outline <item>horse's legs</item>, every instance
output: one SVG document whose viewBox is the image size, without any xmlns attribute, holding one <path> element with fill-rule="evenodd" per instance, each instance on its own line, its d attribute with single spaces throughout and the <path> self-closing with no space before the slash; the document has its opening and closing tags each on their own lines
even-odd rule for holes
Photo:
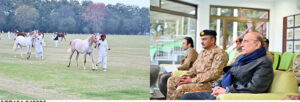
<svg viewBox="0 0 300 102">
<path fill-rule="evenodd" d="M 98 68 L 96 67 L 93 59 L 93 54 L 91 53 L 89 54 L 91 61 L 92 59 L 92 69 L 95 70 Z"/>
<path fill-rule="evenodd" d="M 84 71 L 86 68 L 86 58 L 87 54 L 84 54 Z"/>
<path fill-rule="evenodd" d="M 27 47 L 27 52 L 28 56 L 27 57 L 27 61 L 30 57 L 31 53 L 31 45 L 30 45 L 28 46 Z"/>
<path fill-rule="evenodd" d="M 72 56 L 74 54 L 75 50 L 72 50 L 69 58 L 69 63 L 67 67 L 70 67 Z"/>
<path fill-rule="evenodd" d="M 65 39 L 67 38 L 63 37 L 65 41 L 67 40 Z"/>
<path fill-rule="evenodd" d="M 16 53 L 18 52 L 16 52 L 18 48 L 17 47 L 19 45 L 16 45 L 16 47 L 14 50 L 15 53 L 14 54 L 16 59 Z"/>
<path fill-rule="evenodd" d="M 22 46 L 20 46 L 21 54 L 21 58 L 23 58 L 23 55 Z"/>
<path fill-rule="evenodd" d="M 79 69 L 78 64 L 79 52 L 77 50 L 76 53 L 77 51 L 76 60 L 77 69 Z"/>
</svg>

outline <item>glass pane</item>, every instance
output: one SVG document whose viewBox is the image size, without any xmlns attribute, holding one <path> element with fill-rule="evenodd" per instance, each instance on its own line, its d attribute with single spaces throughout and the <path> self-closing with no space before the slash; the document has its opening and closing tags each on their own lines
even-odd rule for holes
<svg viewBox="0 0 300 102">
<path fill-rule="evenodd" d="M 296 28 L 295 27 L 294 32 L 295 36 L 294 34 L 294 39 L 295 39 L 299 40 L 300 38 L 300 28 Z"/>
<path fill-rule="evenodd" d="M 296 27 L 300 26 L 300 15 L 296 15 L 295 18 L 295 27 L 298 26 Z"/>
<path fill-rule="evenodd" d="M 155 6 L 159 7 L 159 0 L 150 0 L 150 4 L 151 6 Z"/>
<path fill-rule="evenodd" d="M 294 52 L 299 53 L 300 51 L 300 41 L 294 41 Z"/>
<path fill-rule="evenodd" d="M 216 44 L 220 47 L 223 48 L 223 20 L 219 19 L 210 19 L 210 23 L 209 27 L 211 30 L 215 30 L 217 33 L 217 40 Z"/>
<path fill-rule="evenodd" d="M 293 45 L 293 41 L 287 41 L 286 44 L 286 52 L 293 52 L 293 48 L 294 50 L 293 46 L 294 47 Z"/>
<path fill-rule="evenodd" d="M 286 39 L 288 40 L 292 40 L 294 35 L 293 29 L 287 29 L 287 34 Z"/>
<path fill-rule="evenodd" d="M 244 22 L 238 22 L 238 28 L 237 37 L 241 36 L 243 38 L 245 34 L 249 32 L 251 30 L 246 30 L 250 27 L 251 27 L 252 24 L 250 24 L 250 25 Z M 244 34 L 243 35 L 243 36 L 240 35 Z"/>
<path fill-rule="evenodd" d="M 227 22 L 227 30 L 226 35 L 227 33 L 227 38 L 226 47 L 228 47 L 233 41 L 233 22 Z"/>
<path fill-rule="evenodd" d="M 255 18 L 261 18 L 268 19 L 268 12 L 266 11 L 262 11 L 252 10 L 244 9 L 241 11 L 241 15 L 242 17 Z"/>
<path fill-rule="evenodd" d="M 196 20 L 197 19 L 192 18 L 174 15 L 159 12 L 151 11 L 150 18 L 151 27 L 150 29 L 151 37 L 150 35 L 151 44 L 150 51 L 151 57 L 151 61 L 158 61 L 162 60 L 176 63 L 180 63 L 180 59 L 183 54 L 183 50 L 181 47 L 181 43 L 182 45 L 183 38 L 188 36 L 193 38 L 194 39 L 195 38 Z"/>
<path fill-rule="evenodd" d="M 252 31 L 252 22 L 248 23 L 242 22 L 227 22 L 227 24 L 226 28 L 227 32 L 226 31 L 227 37 L 226 48 L 230 50 L 231 50 L 236 47 L 235 46 L 234 42 L 237 38 L 241 36 L 242 38 L 244 37 L 245 34 Z M 216 30 L 219 35 L 217 38 L 218 42 L 217 43 L 218 46 L 223 47 L 223 35 L 224 37 L 223 28 L 223 21 L 221 20 L 212 19 L 210 22 L 210 29 L 212 29 Z M 218 33 L 218 25 L 220 30 Z M 217 24 L 218 21 L 221 24 Z M 240 35 L 244 35 L 242 36 Z"/>
<path fill-rule="evenodd" d="M 287 27 L 293 27 L 294 25 L 294 16 L 291 16 L 287 17 Z"/>
<path fill-rule="evenodd" d="M 264 35 L 264 36 L 268 36 L 267 32 L 268 30 L 268 22 L 257 22 L 256 25 L 256 31 Z"/>
<path fill-rule="evenodd" d="M 210 15 L 214 15 L 217 16 L 217 11 L 218 13 L 217 8 L 211 7 L 210 11 Z"/>
<path fill-rule="evenodd" d="M 162 0 L 161 5 L 162 8 L 174 11 L 185 13 L 191 14 L 195 15 L 196 13 L 195 14 L 196 9 L 195 7 L 188 5 L 178 3 L 171 1 L 166 0 Z"/>
<path fill-rule="evenodd" d="M 227 8 L 221 8 L 221 16 L 234 16 L 233 13 L 234 12 L 233 9 Z"/>
<path fill-rule="evenodd" d="M 197 32 L 195 31 L 196 27 L 196 19 L 186 17 L 187 19 L 188 24 L 184 26 L 188 28 L 187 29 L 186 33 L 183 34 L 189 35 L 193 35 Z"/>
</svg>

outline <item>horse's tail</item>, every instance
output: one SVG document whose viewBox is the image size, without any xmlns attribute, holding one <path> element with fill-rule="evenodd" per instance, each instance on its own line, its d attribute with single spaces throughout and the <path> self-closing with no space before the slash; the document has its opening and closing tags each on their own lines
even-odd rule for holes
<svg viewBox="0 0 300 102">
<path fill-rule="evenodd" d="M 68 52 L 69 52 L 73 51 L 71 49 L 71 45 L 72 41 L 70 41 Z"/>
<path fill-rule="evenodd" d="M 12 49 L 14 52 L 17 46 L 16 42 L 15 41 Z"/>
</svg>

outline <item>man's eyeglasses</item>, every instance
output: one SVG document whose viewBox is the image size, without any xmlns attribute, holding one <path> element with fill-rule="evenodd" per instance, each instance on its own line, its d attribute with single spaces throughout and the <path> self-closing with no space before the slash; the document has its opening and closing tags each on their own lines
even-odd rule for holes
<svg viewBox="0 0 300 102">
<path fill-rule="evenodd" d="M 255 42 L 259 40 L 250 39 L 246 40 L 245 38 L 242 42 L 243 43 L 247 43 L 251 40 L 255 41 Z"/>
</svg>

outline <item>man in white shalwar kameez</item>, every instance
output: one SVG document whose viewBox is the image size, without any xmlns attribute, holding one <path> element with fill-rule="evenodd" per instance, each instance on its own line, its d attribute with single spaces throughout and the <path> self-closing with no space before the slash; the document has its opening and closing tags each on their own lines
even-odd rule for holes
<svg viewBox="0 0 300 102">
<path fill-rule="evenodd" d="M 53 39 L 55 43 L 55 47 L 59 46 L 58 45 L 58 36 L 57 32 L 54 32 L 52 36 Z"/>
<path fill-rule="evenodd" d="M 103 71 L 107 71 L 107 56 L 108 50 L 110 50 L 110 47 L 109 49 L 108 45 L 106 38 L 106 35 L 104 34 L 102 34 L 100 39 L 97 43 L 98 49 L 98 61 L 96 65 L 97 67 L 98 65 L 98 64 L 102 62 L 103 66 Z"/>
<path fill-rule="evenodd" d="M 43 46 L 42 48 L 43 41 L 42 36 L 38 35 L 37 34 L 34 38 L 34 44 L 36 55 L 37 58 L 41 58 L 43 61 Z"/>
<path fill-rule="evenodd" d="M 10 34 L 11 34 L 10 31 L 8 31 L 7 36 L 9 40 L 11 39 Z"/>
</svg>

